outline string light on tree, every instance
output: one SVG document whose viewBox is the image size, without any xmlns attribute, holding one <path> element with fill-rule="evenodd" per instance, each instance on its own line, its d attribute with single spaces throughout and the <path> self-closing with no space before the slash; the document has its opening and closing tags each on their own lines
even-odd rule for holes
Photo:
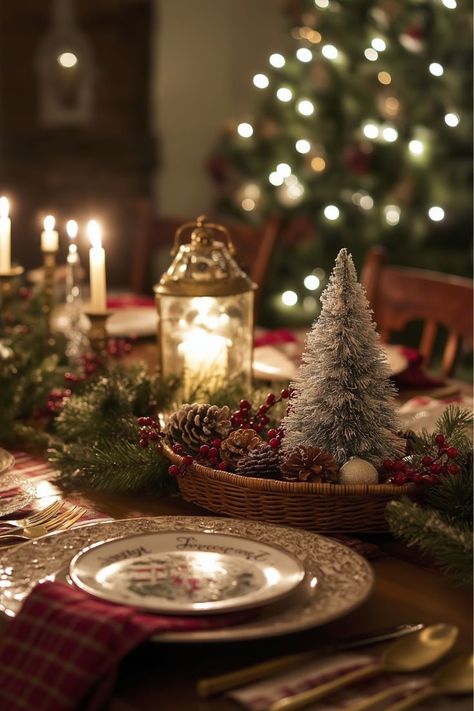
<svg viewBox="0 0 474 711">
<path fill-rule="evenodd" d="M 306 139 L 300 139 L 296 142 L 295 147 L 298 153 L 304 154 L 308 153 L 311 149 L 311 143 Z"/>
<path fill-rule="evenodd" d="M 239 135 L 243 138 L 249 138 L 253 135 L 254 131 L 252 126 L 250 123 L 246 122 L 241 122 L 237 127 L 237 131 Z"/>
<path fill-rule="evenodd" d="M 277 53 L 275 53 L 271 55 L 269 59 L 269 63 L 275 68 L 284 68 L 286 61 L 282 54 Z"/>
<path fill-rule="evenodd" d="M 297 111 L 301 114 L 305 116 L 310 116 L 314 113 L 315 109 L 313 102 L 308 99 L 300 99 L 297 104 Z"/>
<path fill-rule="evenodd" d="M 340 215 L 340 211 L 338 207 L 334 205 L 330 204 L 325 207 L 323 212 L 326 219 L 330 221 L 337 221 Z"/>
<path fill-rule="evenodd" d="M 445 123 L 450 127 L 456 127 L 458 126 L 460 122 L 460 118 L 458 114 L 453 112 L 452 112 L 445 114 L 444 119 Z"/>
<path fill-rule="evenodd" d="M 254 86 L 260 89 L 264 89 L 268 87 L 270 82 L 268 76 L 262 73 L 259 73 L 255 75 L 254 74 L 253 81 Z"/>
<path fill-rule="evenodd" d="M 443 220 L 445 216 L 445 211 L 439 206 L 432 206 L 428 211 L 428 215 L 431 220 L 435 222 L 439 222 Z"/>
<path fill-rule="evenodd" d="M 305 63 L 311 62 L 312 58 L 313 60 L 313 55 L 310 49 L 303 47 L 302 47 L 297 50 L 296 55 L 297 59 L 302 62 Z"/>
<path fill-rule="evenodd" d="M 384 207 L 384 213 L 385 219 L 388 225 L 393 226 L 397 226 L 400 220 L 401 211 L 398 205 L 391 204 Z"/>
<path fill-rule="evenodd" d="M 443 67 L 440 63 L 434 62 L 429 65 L 429 70 L 432 75 L 438 77 L 442 76 L 444 72 L 444 68 Z"/>
<path fill-rule="evenodd" d="M 287 87 L 280 87 L 277 91 L 276 95 L 279 100 L 285 103 L 290 102 L 293 97 L 293 91 Z"/>
<path fill-rule="evenodd" d="M 281 294 L 281 300 L 284 305 L 290 307 L 296 305 L 298 301 L 298 297 L 296 293 L 292 290 L 287 290 Z"/>
<path fill-rule="evenodd" d="M 334 45 L 328 44 L 323 46 L 321 51 L 323 55 L 326 59 L 332 60 L 336 60 L 338 57 L 339 53 L 337 49 Z"/>
</svg>

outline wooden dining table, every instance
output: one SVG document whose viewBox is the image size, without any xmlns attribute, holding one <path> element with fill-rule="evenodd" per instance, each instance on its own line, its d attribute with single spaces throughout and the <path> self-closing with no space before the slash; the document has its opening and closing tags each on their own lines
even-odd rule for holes
<svg viewBox="0 0 474 711">
<path fill-rule="evenodd" d="M 418 552 L 406 548 L 387 535 L 363 536 L 363 541 L 377 544 L 378 556 L 371 562 L 375 576 L 375 584 L 372 594 L 359 608 L 342 618 L 320 627 L 289 635 L 245 642 L 221 643 L 190 643 L 149 642 L 128 655 L 121 665 L 116 685 L 107 708 L 111 711 L 180 711 L 229 711 L 239 708 L 235 702 L 223 696 L 207 700 L 199 699 L 194 688 L 198 679 L 232 670 L 292 652 L 315 649 L 326 643 L 404 623 L 451 623 L 459 627 L 459 636 L 454 651 L 461 652 L 472 650 L 472 591 L 458 587 L 430 561 L 422 558 Z M 177 496 L 155 497 L 133 493 L 119 495 L 94 491 L 84 491 L 69 497 L 71 501 L 116 519 L 164 516 L 209 516 L 209 512 Z M 152 345 L 145 344 L 138 354 L 146 360 L 153 355 Z M 465 701 L 455 702 L 448 708 L 466 710 L 472 707 Z M 52 482 L 49 494 L 64 495 Z M 0 634 L 6 623 L 3 619 L 0 623 Z"/>
</svg>

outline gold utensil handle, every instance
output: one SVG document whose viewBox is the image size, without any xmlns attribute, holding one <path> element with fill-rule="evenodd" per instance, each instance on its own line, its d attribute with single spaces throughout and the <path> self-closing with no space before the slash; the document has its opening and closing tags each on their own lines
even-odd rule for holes
<svg viewBox="0 0 474 711">
<path fill-rule="evenodd" d="M 295 695 L 281 699 L 271 705 L 268 711 L 295 711 L 302 708 L 310 703 L 327 695 L 339 689 L 349 685 L 355 682 L 377 674 L 383 670 L 381 664 L 373 664 L 346 674 L 331 681 Z"/>
<path fill-rule="evenodd" d="M 365 711 L 393 696 L 404 691 L 410 691 L 407 687 L 407 682 L 403 682 L 403 683 L 381 691 L 348 707 L 347 711 Z M 416 694 L 421 690 L 419 689 L 410 694 Z"/>
<path fill-rule="evenodd" d="M 309 651 L 286 656 L 257 664 L 224 674 L 199 680 L 197 684 L 197 693 L 200 698 L 207 698 L 227 690 L 270 676 L 295 665 L 306 662 L 318 656 L 318 653 L 314 651 Z"/>
<path fill-rule="evenodd" d="M 412 694 L 406 698 L 391 705 L 387 707 L 385 711 L 403 711 L 410 708 L 435 695 L 438 693 L 433 687 L 429 686 L 429 687 L 420 690 Z"/>
</svg>

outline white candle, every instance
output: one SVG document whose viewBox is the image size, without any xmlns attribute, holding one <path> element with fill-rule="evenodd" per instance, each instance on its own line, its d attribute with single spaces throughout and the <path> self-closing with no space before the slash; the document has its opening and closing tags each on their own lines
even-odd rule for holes
<svg viewBox="0 0 474 711">
<path fill-rule="evenodd" d="M 71 242 L 75 240 L 77 238 L 78 230 L 78 224 L 76 220 L 70 219 L 66 224 L 66 231 L 69 238 Z"/>
<path fill-rule="evenodd" d="M 211 393 L 223 385 L 227 374 L 227 343 L 224 337 L 212 334 L 200 328 L 195 328 L 188 333 L 180 347 L 184 360 L 184 397 L 189 398 L 198 390 L 204 388 Z"/>
<path fill-rule="evenodd" d="M 54 229 L 55 225 L 55 219 L 52 215 L 48 215 L 44 220 L 44 228 L 41 234 L 41 250 L 44 252 L 56 252 L 58 249 L 58 232 Z"/>
<path fill-rule="evenodd" d="M 101 226 L 94 220 L 90 220 L 87 226 L 87 233 L 92 245 L 89 253 L 90 273 L 90 289 L 91 299 L 90 306 L 92 312 L 104 312 L 106 309 L 106 282 L 105 259 L 105 251 L 102 246 L 101 231 Z"/>
<path fill-rule="evenodd" d="M 0 273 L 7 273 L 11 268 L 11 222 L 9 216 L 9 200 L 5 197 L 1 197 L 0 200 Z"/>
</svg>

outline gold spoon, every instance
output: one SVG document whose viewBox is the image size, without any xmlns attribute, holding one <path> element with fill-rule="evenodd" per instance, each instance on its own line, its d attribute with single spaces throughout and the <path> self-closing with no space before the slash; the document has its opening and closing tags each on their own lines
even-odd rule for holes
<svg viewBox="0 0 474 711">
<path fill-rule="evenodd" d="M 313 701 L 360 680 L 385 672 L 413 672 L 430 665 L 442 658 L 453 647 L 458 634 L 458 628 L 453 625 L 442 623 L 426 627 L 418 633 L 402 639 L 389 646 L 379 658 L 371 664 L 301 693 L 280 699 L 270 706 L 269 711 L 293 711 L 302 708 Z"/>
<path fill-rule="evenodd" d="M 472 655 L 464 655 L 456 658 L 448 664 L 443 666 L 434 676 L 431 680 L 429 684 L 406 698 L 389 706 L 385 711 L 403 711 L 427 699 L 437 695 L 446 694 L 452 695 L 471 694 L 473 690 L 473 680 L 474 658 Z M 372 697 L 372 703 L 376 703 L 383 699 Z M 368 708 L 356 706 L 349 711 L 359 711 L 360 708 Z"/>
</svg>

